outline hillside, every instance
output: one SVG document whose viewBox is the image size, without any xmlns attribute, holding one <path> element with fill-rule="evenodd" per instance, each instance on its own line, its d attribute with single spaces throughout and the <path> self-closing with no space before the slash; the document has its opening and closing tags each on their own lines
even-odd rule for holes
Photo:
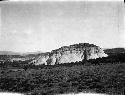
<svg viewBox="0 0 125 95">
<path fill-rule="evenodd" d="M 29 64 L 29 63 L 36 59 L 41 58 L 41 56 L 51 56 L 56 53 L 64 51 L 67 47 L 63 47 L 58 49 L 51 52 L 36 54 L 29 54 L 21 57 L 25 59 L 27 58 L 29 60 L 13 61 L 8 61 L 7 58 L 8 55 L 1 55 L 6 61 L 1 63 L 0 64 L 0 91 L 4 91 L 15 92 L 23 93 L 27 95 L 51 95 L 67 93 L 78 92 L 86 92 L 105 93 L 109 95 L 124 95 L 125 89 L 125 53 L 118 52 L 113 55 L 108 54 L 108 57 L 102 57 L 94 59 L 90 59 L 85 61 L 84 60 L 77 62 L 70 62 L 61 64 L 49 65 L 39 64 L 41 65 Z M 82 45 L 75 44 L 77 45 L 72 45 L 69 47 L 74 47 L 80 49 L 78 48 Z M 11 55 L 8 56 L 10 56 L 14 58 L 18 58 L 17 56 L 15 57 Z M 87 46 L 83 46 L 87 48 L 88 48 L 88 43 Z M 71 48 L 70 48 L 68 49 L 73 49 Z"/>
<path fill-rule="evenodd" d="M 125 53 L 125 48 L 112 48 L 110 49 L 104 49 L 104 51 L 105 53 L 111 55 L 109 54 L 114 54 Z"/>
<path fill-rule="evenodd" d="M 78 43 L 80 44 L 76 44 L 68 46 L 64 46 L 58 49 L 53 50 L 50 52 L 43 53 L 39 52 L 35 52 L 22 54 L 9 51 L 2 51 L 0 55 L 0 63 L 11 63 L 15 62 L 20 64 L 20 62 L 26 62 L 27 64 L 42 65 L 42 64 L 49 65 L 65 63 L 69 63 L 82 61 L 85 57 L 84 54 L 85 56 L 85 50 L 86 52 L 86 59 L 89 60 L 94 59 L 98 59 L 100 63 L 101 61 L 99 60 L 101 60 L 100 58 L 104 57 L 106 58 L 103 58 L 103 62 L 111 62 L 111 60 L 113 61 L 117 61 L 118 63 L 119 58 L 124 61 L 124 57 L 125 49 L 123 48 L 118 48 L 106 49 L 102 49 L 99 47 L 95 45 L 86 43 Z M 108 59 L 106 56 L 108 55 Z M 96 61 L 97 63 L 97 60 Z"/>
<path fill-rule="evenodd" d="M 83 91 L 90 92 L 101 93 L 105 93 L 109 95 L 124 95 L 125 85 L 125 63 L 115 64 L 108 63 L 103 65 L 91 65 L 87 66 L 82 64 L 77 63 L 79 64 L 65 65 L 44 66 L 41 68 L 37 67 L 33 69 L 34 68 L 20 69 L 16 68 L 0 69 L 0 87 L 1 91 L 5 91 L 16 92 L 24 93 L 28 95 L 52 95 L 65 93 L 80 92 L 85 92 Z"/>
<path fill-rule="evenodd" d="M 80 44 L 75 44 L 68 46 L 64 46 L 58 49 L 53 50 L 50 52 L 40 55 L 39 57 L 34 59 L 31 63 L 32 63 L 36 65 L 44 64 L 47 65 L 52 65 L 66 63 L 76 62 L 81 61 L 85 59 L 85 54 L 86 56 L 86 60 L 99 58 L 104 57 L 108 56 L 106 55 L 108 54 L 105 54 L 103 50 L 98 46 L 92 44 L 86 43 L 78 43 Z"/>
</svg>

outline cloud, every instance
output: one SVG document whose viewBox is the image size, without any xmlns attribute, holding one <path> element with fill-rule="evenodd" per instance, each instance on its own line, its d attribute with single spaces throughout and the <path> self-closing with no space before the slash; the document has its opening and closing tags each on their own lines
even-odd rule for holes
<svg viewBox="0 0 125 95">
<path fill-rule="evenodd" d="M 26 38 L 32 35 L 33 34 L 33 30 L 29 28 L 21 30 L 15 30 L 8 32 L 7 33 L 11 36 L 15 37 Z"/>
</svg>

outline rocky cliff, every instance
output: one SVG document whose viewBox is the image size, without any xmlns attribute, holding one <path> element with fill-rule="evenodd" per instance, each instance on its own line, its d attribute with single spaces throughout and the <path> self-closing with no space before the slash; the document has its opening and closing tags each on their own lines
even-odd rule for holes
<svg viewBox="0 0 125 95">
<path fill-rule="evenodd" d="M 43 54 L 33 60 L 32 63 L 34 63 L 36 65 L 42 64 L 49 65 L 60 64 L 64 63 L 68 63 L 72 62 L 81 61 L 86 58 L 86 60 L 91 59 L 95 59 L 101 57 L 105 57 L 108 55 L 106 54 L 105 54 L 103 50 L 98 46 L 92 44 L 86 43 L 78 43 L 80 44 L 76 44 L 68 46 L 64 46 L 58 49 L 54 50 L 51 51 L 51 52 Z"/>
</svg>

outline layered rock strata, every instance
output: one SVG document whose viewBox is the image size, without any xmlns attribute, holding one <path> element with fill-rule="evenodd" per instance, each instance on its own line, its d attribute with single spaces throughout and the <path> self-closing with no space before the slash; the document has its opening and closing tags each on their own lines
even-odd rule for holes
<svg viewBox="0 0 125 95">
<path fill-rule="evenodd" d="M 86 57 L 86 60 L 99 58 L 104 57 L 108 56 L 106 55 L 108 54 L 105 54 L 103 50 L 98 46 L 92 44 L 86 43 L 78 43 L 80 44 L 76 44 L 68 46 L 64 46 L 58 49 L 54 50 L 51 51 L 51 52 L 40 55 L 39 57 L 34 59 L 33 61 L 35 65 L 38 65 L 42 64 L 49 65 L 59 64 L 68 63 L 80 61 L 84 60 Z"/>
</svg>

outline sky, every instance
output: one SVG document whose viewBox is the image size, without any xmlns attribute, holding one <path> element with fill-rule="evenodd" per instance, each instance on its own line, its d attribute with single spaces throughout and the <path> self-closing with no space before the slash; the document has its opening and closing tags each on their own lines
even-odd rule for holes
<svg viewBox="0 0 125 95">
<path fill-rule="evenodd" d="M 0 23 L 1 21 L 0 28 L 0 51 L 4 51 L 29 52 L 33 52 L 38 51 L 47 52 L 61 47 L 62 46 L 67 46 L 72 44 L 83 43 L 87 43 L 94 44 L 101 47 L 102 48 L 106 48 L 125 47 L 125 28 L 123 27 L 125 23 L 125 18 L 124 14 L 125 14 L 123 2 L 92 2 L 88 1 L 71 2 L 66 1 L 68 2 L 8 2 L 0 3 Z"/>
</svg>

